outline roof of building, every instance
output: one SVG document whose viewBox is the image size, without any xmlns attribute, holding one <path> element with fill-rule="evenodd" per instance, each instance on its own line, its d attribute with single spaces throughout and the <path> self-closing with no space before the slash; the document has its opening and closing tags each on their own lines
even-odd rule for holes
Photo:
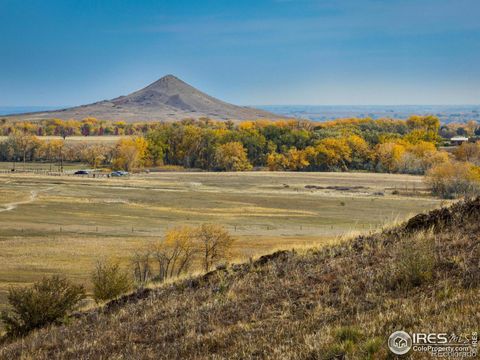
<svg viewBox="0 0 480 360">
<path fill-rule="evenodd" d="M 454 141 L 468 141 L 469 139 L 469 138 L 461 136 L 455 136 L 457 137 L 453 137 L 449 140 Z"/>
</svg>

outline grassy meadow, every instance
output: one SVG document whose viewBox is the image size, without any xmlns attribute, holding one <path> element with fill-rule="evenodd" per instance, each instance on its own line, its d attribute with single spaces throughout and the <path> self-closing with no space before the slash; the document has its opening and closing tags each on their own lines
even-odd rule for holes
<svg viewBox="0 0 480 360">
<path fill-rule="evenodd" d="M 234 250 L 235 260 L 243 260 L 278 249 L 287 249 L 330 243 L 354 232 L 365 232 L 439 206 L 441 201 L 428 196 L 421 177 L 404 175 L 357 173 L 289 173 L 283 172 L 201 173 L 154 173 L 122 178 L 97 179 L 68 176 L 46 176 L 31 174 L 0 174 L 0 308 L 5 305 L 7 286 L 30 283 L 48 274 L 63 273 L 77 281 L 87 283 L 96 260 L 103 257 L 115 257 L 126 264 L 135 250 L 141 249 L 160 239 L 167 229 L 183 225 L 195 225 L 208 222 L 224 225 L 237 239 Z"/>
</svg>

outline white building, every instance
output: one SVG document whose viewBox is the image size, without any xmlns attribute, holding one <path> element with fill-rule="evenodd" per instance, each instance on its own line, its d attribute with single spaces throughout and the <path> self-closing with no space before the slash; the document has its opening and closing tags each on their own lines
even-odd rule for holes
<svg viewBox="0 0 480 360">
<path fill-rule="evenodd" d="M 469 138 L 461 136 L 455 136 L 457 137 L 453 137 L 449 140 L 451 141 L 452 145 L 461 145 L 461 144 L 469 141 Z"/>
</svg>

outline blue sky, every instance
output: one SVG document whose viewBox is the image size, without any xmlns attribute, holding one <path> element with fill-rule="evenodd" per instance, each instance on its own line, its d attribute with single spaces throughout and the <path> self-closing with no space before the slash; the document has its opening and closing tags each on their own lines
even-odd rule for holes
<svg viewBox="0 0 480 360">
<path fill-rule="evenodd" d="M 0 0 L 0 106 L 47 105 L 76 105 L 123 95 L 143 87 L 166 74 L 174 74 L 211 95 L 238 104 L 480 104 L 480 1 L 476 0 L 171 0 Z"/>
</svg>

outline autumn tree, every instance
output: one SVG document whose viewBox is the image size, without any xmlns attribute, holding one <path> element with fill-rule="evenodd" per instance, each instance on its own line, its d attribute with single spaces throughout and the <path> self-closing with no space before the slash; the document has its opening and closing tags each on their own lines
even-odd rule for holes
<svg viewBox="0 0 480 360">
<path fill-rule="evenodd" d="M 421 129 L 421 130 L 437 132 L 440 126 L 440 121 L 438 117 L 433 115 L 420 116 L 416 115 L 411 115 L 407 120 L 407 126 L 413 130 Z"/>
<path fill-rule="evenodd" d="M 198 227 L 186 226 L 178 227 L 167 231 L 163 238 L 157 242 L 150 245 L 146 248 L 138 249 L 132 258 L 133 270 L 134 276 L 136 280 L 140 285 L 144 285 L 150 281 L 155 281 L 162 282 L 170 278 L 177 277 L 188 272 L 195 266 L 200 266 L 203 270 L 208 271 L 216 264 L 223 262 L 229 259 L 234 238 L 221 226 L 209 224 L 204 224 Z"/>
<path fill-rule="evenodd" d="M 135 251 L 131 259 L 132 264 L 133 268 L 133 275 L 135 280 L 138 285 L 142 287 L 150 281 L 152 277 L 152 255 L 150 249 L 145 250 L 144 248 L 139 250 Z"/>
<path fill-rule="evenodd" d="M 115 148 L 115 153 L 113 161 L 113 167 L 116 169 L 122 169 L 126 171 L 130 171 L 136 168 L 142 167 L 146 158 L 147 146 L 146 140 L 142 137 L 136 137 L 132 138 L 123 138 L 118 141 Z"/>
<path fill-rule="evenodd" d="M 315 149 L 312 147 L 308 147 L 304 150 L 299 150 L 295 148 L 291 148 L 284 154 L 279 154 L 275 152 L 271 152 L 267 157 L 267 165 L 270 171 L 276 171 L 283 170 L 296 171 L 300 171 L 306 169 L 310 164 L 315 155 Z"/>
<path fill-rule="evenodd" d="M 410 140 L 413 143 L 416 138 L 427 141 L 436 142 L 438 141 L 438 135 L 440 127 L 440 121 L 437 116 L 429 115 L 423 116 L 413 115 L 406 121 L 407 125 L 411 130 L 413 134 L 414 134 Z"/>
<path fill-rule="evenodd" d="M 241 171 L 250 170 L 252 167 L 248 160 L 246 151 L 241 142 L 230 142 L 219 146 L 216 150 L 215 154 L 215 158 L 216 168 L 220 170 L 231 171 Z"/>
<path fill-rule="evenodd" d="M 394 142 L 388 142 L 377 145 L 376 149 L 377 163 L 377 167 L 381 170 L 388 172 L 395 172 L 399 169 L 399 164 L 406 150 L 405 146 L 401 144 Z"/>
<path fill-rule="evenodd" d="M 170 230 L 166 233 L 163 241 L 153 244 L 152 253 L 157 263 L 157 273 L 156 280 L 163 281 L 169 277 L 178 276 L 190 269 L 197 254 L 199 249 L 196 242 L 196 229 L 191 227 L 184 226 Z"/>
<path fill-rule="evenodd" d="M 308 168 L 312 160 L 316 155 L 314 147 L 308 147 L 303 150 L 299 150 L 295 148 L 291 148 L 285 155 L 285 161 L 283 165 L 286 169 L 293 171 L 300 171 Z"/>
<path fill-rule="evenodd" d="M 267 145 L 267 141 L 265 137 L 261 132 L 258 126 L 257 122 L 249 121 L 238 124 L 238 131 L 229 131 L 229 136 L 233 141 L 237 141 L 241 142 L 247 151 L 247 155 L 250 163 L 256 166 L 265 164 L 265 149 Z"/>
<path fill-rule="evenodd" d="M 456 150 L 455 148 L 454 154 L 457 159 L 461 161 L 466 161 L 472 163 L 476 165 L 480 165 L 480 143 L 476 142 L 478 143 L 464 143 L 460 145 Z"/>
<path fill-rule="evenodd" d="M 25 164 L 28 155 L 31 155 L 32 152 L 39 147 L 41 143 L 39 141 L 37 137 L 28 133 L 20 132 L 15 132 L 10 135 L 7 141 L 10 149 L 15 158 L 20 156 Z"/>
<path fill-rule="evenodd" d="M 369 145 L 365 140 L 365 139 L 358 135 L 354 134 L 349 136 L 348 136 L 346 140 L 349 147 L 351 151 L 350 162 L 350 168 L 358 169 L 365 168 L 366 164 L 370 163 L 374 155 L 372 150 Z"/>
<path fill-rule="evenodd" d="M 472 120 L 471 120 L 466 123 L 465 128 L 467 132 L 468 136 L 474 136 L 477 129 L 478 129 L 479 125 L 476 121 Z"/>
<path fill-rule="evenodd" d="M 106 159 L 107 152 L 109 151 L 108 147 L 102 144 L 95 144 L 91 145 L 86 145 L 81 152 L 81 156 L 83 160 L 88 164 L 95 169 Z"/>
<path fill-rule="evenodd" d="M 41 157 L 50 162 L 50 164 L 58 160 L 61 160 L 63 152 L 64 144 L 65 146 L 64 140 L 58 139 L 52 139 L 54 140 L 45 141 L 41 142 L 41 145 L 39 151 Z"/>
<path fill-rule="evenodd" d="M 211 224 L 202 224 L 196 231 L 196 238 L 198 242 L 200 255 L 204 271 L 209 271 L 213 265 L 226 260 L 229 258 L 234 239 L 223 227 Z"/>
<path fill-rule="evenodd" d="M 273 151 L 268 154 L 267 159 L 267 165 L 270 171 L 279 171 L 287 169 L 289 165 L 287 156 L 283 155 L 285 154 L 280 154 L 274 151 Z"/>
<path fill-rule="evenodd" d="M 156 130 L 149 132 L 146 138 L 147 142 L 147 149 L 149 157 L 151 164 L 156 166 L 159 165 L 163 165 L 166 152 L 168 147 L 167 138 L 166 133 L 160 130 L 161 129 L 156 129 Z"/>
<path fill-rule="evenodd" d="M 478 196 L 480 193 L 480 168 L 469 163 L 453 161 L 438 165 L 429 170 L 426 175 L 426 182 L 431 188 L 433 194 L 446 198 L 455 198 L 465 196 Z"/>
<path fill-rule="evenodd" d="M 327 138 L 318 142 L 315 148 L 316 154 L 316 165 L 320 167 L 328 170 L 332 170 L 336 168 L 339 168 L 343 170 L 347 170 L 347 163 L 351 161 L 352 150 L 350 148 L 346 140 L 342 138 Z"/>
</svg>

